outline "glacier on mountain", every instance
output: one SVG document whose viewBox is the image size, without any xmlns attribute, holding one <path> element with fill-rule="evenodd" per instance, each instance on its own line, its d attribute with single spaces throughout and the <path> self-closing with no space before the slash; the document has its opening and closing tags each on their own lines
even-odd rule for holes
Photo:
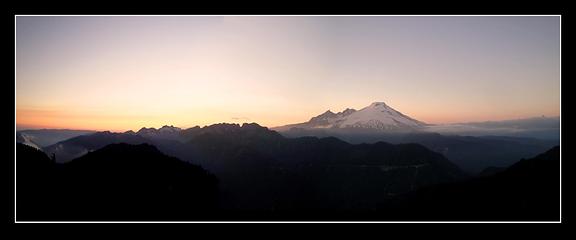
<svg viewBox="0 0 576 240">
<path fill-rule="evenodd" d="M 308 122 L 283 126 L 273 129 L 280 131 L 288 130 L 293 128 L 312 129 L 337 129 L 350 128 L 383 131 L 411 131 L 421 129 L 429 124 L 422 122 L 405 115 L 389 106 L 383 102 L 375 102 L 370 105 L 359 110 L 352 109 L 348 108 L 342 112 L 334 113 L 329 110 L 318 116 L 311 118 Z"/>
</svg>

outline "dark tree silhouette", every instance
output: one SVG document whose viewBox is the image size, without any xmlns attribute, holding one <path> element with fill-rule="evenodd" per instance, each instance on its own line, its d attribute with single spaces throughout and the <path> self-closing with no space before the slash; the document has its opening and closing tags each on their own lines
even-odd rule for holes
<svg viewBox="0 0 576 240">
<path fill-rule="evenodd" d="M 490 221 L 499 220 L 507 221 L 520 220 L 543 221 L 558 221 L 560 216 L 560 147 L 555 147 L 546 152 L 530 159 L 524 159 L 506 169 L 492 175 L 479 177 L 466 181 L 428 187 L 409 194 L 397 200 L 395 205 L 388 206 L 397 212 L 399 217 L 414 220 L 482 220 Z"/>
<path fill-rule="evenodd" d="M 120 144 L 112 144 L 64 164 L 56 164 L 38 150 L 19 144 L 17 150 L 18 187 L 17 198 L 17 215 L 20 220 L 151 220 L 207 219 L 214 213 L 217 202 L 217 181 L 215 177 L 199 167 L 162 154 L 153 146 L 145 144 L 138 145 Z"/>
</svg>

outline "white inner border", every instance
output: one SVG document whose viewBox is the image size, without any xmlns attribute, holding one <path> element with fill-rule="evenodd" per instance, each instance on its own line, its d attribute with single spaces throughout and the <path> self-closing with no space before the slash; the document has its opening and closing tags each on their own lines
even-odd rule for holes
<svg viewBox="0 0 576 240">
<path fill-rule="evenodd" d="M 18 221 L 16 211 L 16 140 L 14 144 L 14 151 L 15 155 L 14 164 L 14 222 L 17 223 L 562 223 L 562 150 L 562 130 L 561 90 L 560 93 L 560 184 L 560 221 Z M 560 91 L 561 89 L 562 70 L 561 67 L 562 63 L 561 59 L 562 53 L 562 16 L 560 15 L 14 15 L 14 59 L 15 67 L 14 71 L 15 79 L 15 86 L 14 91 L 15 95 L 14 116 L 14 139 L 16 139 L 16 112 L 17 58 L 17 17 L 32 17 L 43 16 L 66 17 L 92 17 L 96 16 L 133 17 L 140 17 L 144 16 L 149 17 L 180 17 L 184 16 L 188 17 L 209 16 L 238 16 L 243 17 L 247 16 L 258 17 L 274 17 L 278 16 L 285 17 L 299 17 L 303 16 L 326 17 L 372 17 L 376 16 L 381 17 L 444 17 L 448 16 L 453 17 L 520 17 L 524 16 L 537 17 L 559 17 L 560 36 L 559 43 L 559 51 Z"/>
</svg>

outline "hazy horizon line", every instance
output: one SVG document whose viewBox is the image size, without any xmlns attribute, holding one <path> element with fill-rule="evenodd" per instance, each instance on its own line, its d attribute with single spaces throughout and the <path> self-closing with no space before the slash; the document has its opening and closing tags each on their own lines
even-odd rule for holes
<svg viewBox="0 0 576 240">
<path fill-rule="evenodd" d="M 261 124 L 256 121 L 234 122 L 217 122 L 209 124 L 204 124 L 203 126 L 199 124 L 187 126 L 174 126 L 174 124 L 163 124 L 160 126 L 143 126 L 138 129 L 121 129 L 91 128 L 77 128 L 40 126 L 36 127 L 24 124 L 20 124 L 16 123 L 16 131 L 37 130 L 60 130 L 83 131 L 94 131 L 98 132 L 103 131 L 118 132 L 137 131 L 143 128 L 153 128 L 158 129 L 164 126 L 170 126 L 179 128 L 183 129 L 187 129 L 197 127 L 205 127 L 217 124 L 236 124 L 240 125 L 245 124 L 255 123 L 259 125 L 270 129 L 294 124 L 298 124 L 302 122 L 283 124 L 285 125 L 273 126 L 268 126 Z M 454 125 L 463 124 L 486 123 L 499 122 L 514 121 L 534 119 L 540 119 L 544 118 L 549 119 L 557 118 L 560 120 L 561 115 L 555 116 L 548 116 L 543 115 L 539 116 L 530 117 L 522 118 L 516 118 L 500 120 L 475 121 L 463 122 L 453 122 L 430 124 L 431 125 Z"/>
</svg>

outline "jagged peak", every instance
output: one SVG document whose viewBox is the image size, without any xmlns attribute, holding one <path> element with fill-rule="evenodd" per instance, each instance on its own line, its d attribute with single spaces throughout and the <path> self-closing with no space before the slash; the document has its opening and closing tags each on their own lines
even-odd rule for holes
<svg viewBox="0 0 576 240">
<path fill-rule="evenodd" d="M 153 128 L 149 128 L 143 127 L 137 132 L 152 131 L 154 131 L 158 129 L 151 127 Z"/>
<path fill-rule="evenodd" d="M 228 123 L 222 122 L 224 123 L 218 123 L 206 126 L 203 128 L 218 127 L 238 127 L 239 129 L 240 125 L 241 124 L 235 123 Z"/>
<path fill-rule="evenodd" d="M 309 120 L 311 121 L 324 120 L 322 119 L 331 118 L 336 116 L 338 115 L 330 110 L 327 110 L 327 111 L 315 117 L 313 117 Z"/>
<path fill-rule="evenodd" d="M 174 125 L 167 126 L 169 125 L 165 125 L 163 126 L 159 129 L 157 130 L 162 131 L 179 131 L 182 129 L 180 128 L 172 126 Z"/>
<path fill-rule="evenodd" d="M 157 129 L 153 127 L 149 128 L 145 127 L 143 127 L 136 133 L 153 133 L 158 131 L 162 131 L 163 132 L 168 130 L 171 131 L 180 131 L 181 129 L 172 125 L 165 125 L 158 129 Z"/>
<path fill-rule="evenodd" d="M 254 122 L 250 123 L 242 123 L 242 125 L 241 125 L 237 123 L 221 123 L 213 124 L 199 129 L 202 129 L 216 128 L 227 129 L 240 129 L 244 128 L 248 129 L 259 128 L 266 128 Z M 198 126 L 194 127 L 194 128 L 198 129 L 199 128 Z"/>
<path fill-rule="evenodd" d="M 357 111 L 355 109 L 347 108 L 345 110 L 338 114 L 340 114 L 347 115 L 353 113 Z"/>
<path fill-rule="evenodd" d="M 384 102 L 373 102 L 373 103 L 368 106 L 370 107 L 390 107 Z"/>
<path fill-rule="evenodd" d="M 243 123 L 241 127 L 242 128 L 266 128 L 264 127 L 263 127 L 260 125 L 254 122 L 250 123 Z"/>
<path fill-rule="evenodd" d="M 101 131 L 94 134 L 104 135 L 108 135 L 115 134 L 110 131 Z"/>
</svg>

